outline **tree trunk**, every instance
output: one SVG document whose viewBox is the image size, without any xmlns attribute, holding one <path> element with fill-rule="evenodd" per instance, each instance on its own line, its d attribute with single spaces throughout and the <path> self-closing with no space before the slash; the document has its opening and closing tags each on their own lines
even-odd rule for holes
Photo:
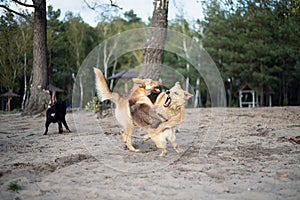
<svg viewBox="0 0 300 200">
<path fill-rule="evenodd" d="M 233 92 L 232 81 L 233 81 L 230 77 L 229 87 L 228 102 L 227 106 L 230 107 L 231 107 L 232 97 Z"/>
<path fill-rule="evenodd" d="M 151 23 L 153 27 L 157 28 L 152 32 L 148 42 L 145 44 L 143 52 L 144 56 L 144 61 L 138 78 L 150 78 L 154 80 L 159 80 L 161 71 L 161 66 L 163 59 L 164 49 L 163 51 L 166 36 L 167 32 L 166 31 L 167 26 L 168 6 L 169 0 L 153 0 L 154 9 Z"/>
<path fill-rule="evenodd" d="M 26 100 L 27 96 L 27 75 L 26 77 L 27 71 L 27 55 L 25 51 L 24 56 L 24 68 L 23 72 L 24 76 L 24 93 L 22 101 L 21 109 L 24 110 Z"/>
<path fill-rule="evenodd" d="M 46 29 L 46 0 L 35 0 L 33 2 L 35 7 L 34 11 L 33 38 L 33 76 L 31 85 L 30 90 L 30 95 L 28 101 L 24 110 L 23 114 L 35 114 L 40 112 L 45 109 L 45 104 L 48 98 L 47 94 L 44 90 L 48 84 L 48 80 L 47 57 L 47 52 Z"/>
<path fill-rule="evenodd" d="M 196 91 L 194 101 L 194 108 L 198 107 L 198 103 L 200 107 L 201 105 L 201 97 L 199 89 L 200 81 L 199 77 L 197 77 L 196 84 Z"/>
<path fill-rule="evenodd" d="M 262 84 L 260 87 L 260 105 L 261 107 L 264 106 L 264 89 Z"/>
</svg>

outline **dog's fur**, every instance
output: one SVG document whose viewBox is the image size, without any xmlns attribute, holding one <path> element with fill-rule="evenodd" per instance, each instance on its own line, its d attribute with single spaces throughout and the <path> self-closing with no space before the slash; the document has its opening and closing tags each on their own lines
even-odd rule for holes
<svg viewBox="0 0 300 200">
<path fill-rule="evenodd" d="M 181 120 L 182 120 L 184 112 L 184 106 L 186 102 L 192 95 L 186 91 L 183 90 L 180 85 L 178 81 L 173 88 L 172 87 L 169 91 L 160 93 L 157 97 L 155 102 L 153 103 L 155 104 L 153 108 L 157 114 L 161 116 L 164 118 L 168 119 L 174 116 L 180 116 L 176 118 L 178 125 Z M 166 144 L 168 139 L 172 144 L 174 148 L 178 153 L 182 152 L 182 151 L 179 147 L 176 142 L 175 130 L 175 127 L 167 128 L 160 132 L 162 133 L 151 135 L 147 135 L 144 137 L 144 141 L 150 138 L 154 141 L 157 147 L 162 150 L 162 152 L 160 156 L 163 156 L 167 153 L 166 148 Z M 168 97 L 171 102 L 168 106 L 164 106 L 168 100 Z"/>
<path fill-rule="evenodd" d="M 154 109 L 157 114 L 163 116 L 163 118 L 169 119 L 174 116 L 178 116 L 176 118 L 172 118 L 178 120 L 173 122 L 178 123 L 173 126 L 174 127 L 164 129 L 163 131 L 157 134 L 150 134 L 145 136 L 144 140 L 151 138 L 159 149 L 162 151 L 160 156 L 165 156 L 167 152 L 166 148 L 167 140 L 169 140 L 172 144 L 177 153 L 181 153 L 182 151 L 176 142 L 175 130 L 175 125 L 180 123 L 183 118 L 184 114 L 184 108 L 186 101 L 193 95 L 183 90 L 178 81 L 169 91 L 160 93 L 157 98 L 154 104 Z M 167 107 L 166 105 L 166 101 L 171 101 Z"/>
<path fill-rule="evenodd" d="M 47 109 L 46 114 L 45 130 L 44 134 L 45 136 L 48 132 L 48 128 L 51 123 L 56 123 L 57 121 L 58 125 L 59 133 L 63 133 L 63 129 L 62 124 L 63 124 L 68 132 L 71 132 L 68 126 L 65 118 L 66 114 L 66 102 L 61 100 L 59 100 L 55 102 L 54 106 Z"/>
<path fill-rule="evenodd" d="M 173 127 L 181 121 L 182 117 L 182 112 L 176 112 L 176 115 L 172 110 L 173 116 L 170 111 L 166 112 L 162 102 L 166 94 L 161 92 L 155 106 L 147 96 L 153 92 L 157 92 L 156 86 L 157 88 L 160 84 L 159 82 L 148 79 L 133 79 L 134 85 L 132 90 L 128 99 L 122 97 L 118 94 L 110 91 L 107 85 L 104 77 L 102 73 L 99 69 L 93 68 L 96 76 L 96 87 L 98 96 L 101 102 L 108 99 L 116 104 L 115 115 L 120 124 L 124 127 L 124 131 L 121 132 L 125 143 L 128 149 L 132 151 L 138 151 L 131 145 L 131 136 L 134 129 L 134 124 L 140 127 L 150 135 L 152 139 L 156 140 L 156 145 L 160 148 L 166 146 L 158 144 L 160 140 L 156 139 L 163 131 Z"/>
</svg>

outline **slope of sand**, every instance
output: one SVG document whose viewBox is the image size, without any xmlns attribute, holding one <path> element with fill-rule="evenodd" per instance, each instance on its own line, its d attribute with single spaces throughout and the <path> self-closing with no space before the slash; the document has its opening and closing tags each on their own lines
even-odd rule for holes
<svg viewBox="0 0 300 200">
<path fill-rule="evenodd" d="M 18 115 L 0 115 L 0 145 L 1 153 L 0 184 L 0 199 L 172 199 L 292 199 L 296 200 L 300 199 L 300 145 L 290 141 L 291 137 L 300 135 L 300 107 L 273 108 L 231 108 L 223 109 L 221 115 L 214 113 L 219 109 L 187 109 L 183 122 L 178 128 L 177 141 L 185 153 L 178 155 L 168 144 L 168 153 L 165 158 L 161 158 L 152 141 L 142 141 L 143 132 L 138 129 L 134 132 L 133 144 L 142 150 L 140 153 L 132 153 L 125 149 L 119 132 L 120 128 L 112 115 L 98 120 L 96 114 L 78 111 L 67 114 L 67 120 L 72 133 L 58 134 L 57 124 L 51 124 L 47 136 L 42 135 L 44 128 L 44 116 L 26 117 Z M 16 192 L 7 189 L 12 182 L 20 185 L 21 189 Z"/>
</svg>

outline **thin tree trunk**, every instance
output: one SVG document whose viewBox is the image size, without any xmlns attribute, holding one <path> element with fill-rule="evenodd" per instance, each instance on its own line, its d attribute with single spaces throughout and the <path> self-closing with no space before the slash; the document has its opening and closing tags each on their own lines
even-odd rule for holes
<svg viewBox="0 0 300 200">
<path fill-rule="evenodd" d="M 260 88 L 260 105 L 263 106 L 264 106 L 264 91 L 263 84 Z"/>
<path fill-rule="evenodd" d="M 199 77 L 197 77 L 196 84 L 196 91 L 195 95 L 194 99 L 195 97 L 194 104 L 194 108 L 198 107 L 198 104 L 201 104 L 201 101 L 199 89 L 200 81 Z"/>
<path fill-rule="evenodd" d="M 112 72 L 112 76 L 116 75 L 115 74 L 117 64 L 117 60 L 115 60 L 114 63 Z M 112 92 L 113 89 L 114 79 L 111 79 L 110 84 L 110 89 Z"/>
<path fill-rule="evenodd" d="M 144 61 L 138 78 L 150 78 L 154 80 L 159 80 L 161 71 L 161 66 L 163 59 L 164 49 L 163 51 L 166 36 L 167 32 L 166 31 L 167 26 L 168 6 L 169 0 L 153 0 L 154 9 L 151 24 L 151 26 L 157 28 L 152 32 L 148 42 L 145 44 L 143 52 L 144 56 Z"/>
<path fill-rule="evenodd" d="M 230 78 L 229 87 L 228 101 L 228 105 L 226 106 L 231 107 L 232 97 L 233 92 L 232 83 L 233 80 Z"/>
<path fill-rule="evenodd" d="M 190 66 L 188 62 L 186 64 L 186 71 L 187 73 L 185 89 L 187 92 L 189 89 L 189 70 Z M 183 40 L 183 49 L 185 53 L 185 55 L 188 61 L 189 57 L 189 56 L 187 48 L 187 43 L 186 45 L 187 41 L 185 40 Z M 186 33 L 183 22 L 182 24 L 182 32 L 185 34 Z"/>
<path fill-rule="evenodd" d="M 27 96 L 27 78 L 26 74 L 27 70 L 27 55 L 25 51 L 24 56 L 24 68 L 23 72 L 24 76 L 24 93 L 22 101 L 21 110 L 24 110 L 26 100 Z"/>
<path fill-rule="evenodd" d="M 79 82 L 80 86 L 79 84 L 80 88 L 80 103 L 79 107 L 82 108 L 83 108 L 83 99 L 84 95 L 83 92 L 84 94 L 83 89 L 82 76 L 80 76 L 79 78 Z"/>
</svg>

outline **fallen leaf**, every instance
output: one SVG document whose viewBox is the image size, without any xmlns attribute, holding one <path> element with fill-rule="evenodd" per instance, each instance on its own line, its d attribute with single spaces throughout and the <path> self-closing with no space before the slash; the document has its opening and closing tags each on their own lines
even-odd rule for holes
<svg viewBox="0 0 300 200">
<path fill-rule="evenodd" d="M 300 144 L 300 136 L 295 136 L 297 137 L 291 137 L 290 140 L 298 144 Z"/>
<path fill-rule="evenodd" d="M 284 177 L 285 177 L 285 178 L 289 176 L 285 173 L 283 173 L 279 176 Z"/>
</svg>

